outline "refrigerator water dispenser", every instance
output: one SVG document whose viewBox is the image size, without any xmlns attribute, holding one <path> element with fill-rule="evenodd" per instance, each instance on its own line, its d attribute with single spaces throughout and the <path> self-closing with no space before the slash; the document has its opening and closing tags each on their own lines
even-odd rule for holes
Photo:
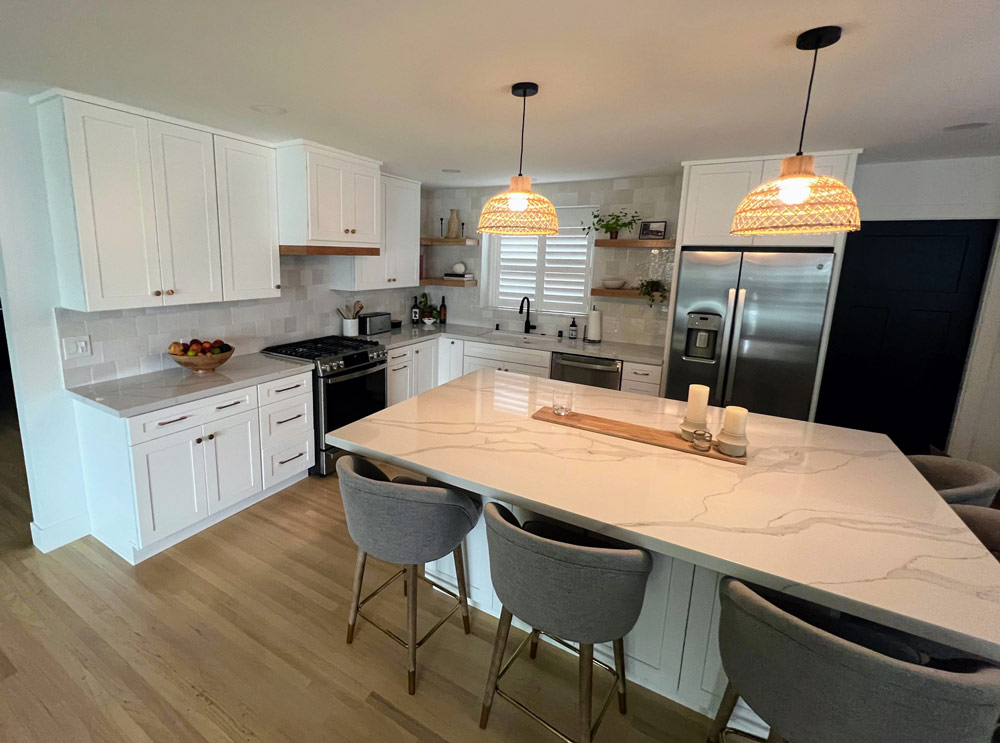
<svg viewBox="0 0 1000 743">
<path fill-rule="evenodd" d="M 716 360 L 718 343 L 718 335 L 722 325 L 722 318 L 719 314 L 691 312 L 687 316 L 687 334 L 684 357 L 689 359 L 714 362 Z"/>
</svg>

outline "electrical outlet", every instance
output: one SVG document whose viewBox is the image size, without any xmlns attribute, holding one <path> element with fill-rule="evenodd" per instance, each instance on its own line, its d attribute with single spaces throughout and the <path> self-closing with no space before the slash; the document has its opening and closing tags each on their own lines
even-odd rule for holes
<svg viewBox="0 0 1000 743">
<path fill-rule="evenodd" d="M 62 342 L 64 359 L 68 360 L 88 357 L 92 355 L 90 336 L 65 337 Z"/>
<path fill-rule="evenodd" d="M 610 319 L 607 321 L 608 331 L 611 334 L 620 334 L 620 321 L 616 319 Z"/>
</svg>

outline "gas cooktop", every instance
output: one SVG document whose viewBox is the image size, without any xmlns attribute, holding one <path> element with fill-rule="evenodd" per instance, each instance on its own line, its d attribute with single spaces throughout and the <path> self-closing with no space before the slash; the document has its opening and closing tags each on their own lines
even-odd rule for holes
<svg viewBox="0 0 1000 743">
<path fill-rule="evenodd" d="M 339 336 L 324 337 L 278 345 L 265 348 L 262 353 L 279 357 L 290 357 L 314 361 L 317 373 L 321 376 L 345 372 L 351 369 L 383 361 L 387 356 L 387 349 L 377 341 Z"/>
</svg>

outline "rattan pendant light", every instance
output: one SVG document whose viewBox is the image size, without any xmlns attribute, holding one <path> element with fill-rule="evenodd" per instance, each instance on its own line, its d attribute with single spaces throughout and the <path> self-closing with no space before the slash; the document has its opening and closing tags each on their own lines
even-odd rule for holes
<svg viewBox="0 0 1000 743">
<path fill-rule="evenodd" d="M 483 233 L 514 235 L 553 235 L 558 233 L 558 221 L 555 208 L 547 198 L 531 191 L 531 179 L 522 174 L 526 107 L 526 98 L 538 93 L 538 84 L 531 82 L 520 82 L 512 86 L 512 95 L 522 98 L 521 148 L 518 175 L 511 177 L 509 190 L 491 197 L 483 208 L 478 225 L 478 232 Z"/>
<path fill-rule="evenodd" d="M 814 158 L 801 152 L 819 49 L 832 45 L 840 39 L 842 29 L 838 26 L 826 26 L 809 30 L 799 35 L 796 42 L 797 49 L 814 51 L 812 67 L 797 155 L 783 159 L 779 178 L 761 184 L 749 193 L 738 206 L 731 228 L 732 235 L 808 234 L 855 231 L 860 228 L 860 216 L 856 197 L 844 183 L 833 177 L 816 175 L 814 168 Z"/>
</svg>

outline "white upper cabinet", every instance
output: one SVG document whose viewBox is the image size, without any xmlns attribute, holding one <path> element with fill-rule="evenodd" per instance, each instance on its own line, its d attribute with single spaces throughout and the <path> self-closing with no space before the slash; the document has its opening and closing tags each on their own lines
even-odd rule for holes
<svg viewBox="0 0 1000 743">
<path fill-rule="evenodd" d="M 218 200 L 219 226 L 224 297 L 227 301 L 280 296 L 280 279 L 277 201 L 277 180 L 275 152 L 272 148 L 216 135 L 214 139 Z"/>
<path fill-rule="evenodd" d="M 381 216 L 382 222 L 380 251 L 378 256 L 337 257 L 332 284 L 332 288 L 350 291 L 419 286 L 420 183 L 392 176 L 381 175 Z"/>
<path fill-rule="evenodd" d="M 273 148 L 214 134 L 206 128 L 157 118 L 153 114 L 94 99 L 82 100 L 51 91 L 42 95 L 37 110 L 62 307 L 83 311 L 134 308 L 277 296 L 279 280 L 277 210 L 277 175 Z"/>
<path fill-rule="evenodd" d="M 762 166 L 761 160 L 728 163 L 698 164 L 690 166 L 686 187 L 683 218 L 683 234 L 679 236 L 679 244 L 687 246 L 750 246 L 753 238 L 730 235 L 730 230 L 735 212 L 741 200 L 761 182 Z"/>
<path fill-rule="evenodd" d="M 280 144 L 277 150 L 280 238 L 281 245 L 298 246 L 335 247 L 341 246 L 377 249 L 381 238 L 381 179 L 379 162 L 304 141 Z"/>
<path fill-rule="evenodd" d="M 827 247 L 833 247 L 838 244 L 838 233 L 822 233 L 810 235 L 791 235 L 787 236 L 773 235 L 753 236 L 753 246 Z M 832 176 L 847 183 L 850 156 L 846 154 L 815 155 L 815 172 L 819 175 Z M 781 158 L 763 160 L 761 183 L 780 177 Z"/>
<path fill-rule="evenodd" d="M 39 105 L 38 112 L 46 182 L 63 306 L 84 311 L 154 306 L 162 305 L 148 120 L 141 116 L 71 99 L 53 98 Z"/>
<path fill-rule="evenodd" d="M 163 288 L 163 305 L 221 301 L 223 293 L 213 137 L 210 133 L 150 119 L 149 128 L 160 272 Z"/>
</svg>

